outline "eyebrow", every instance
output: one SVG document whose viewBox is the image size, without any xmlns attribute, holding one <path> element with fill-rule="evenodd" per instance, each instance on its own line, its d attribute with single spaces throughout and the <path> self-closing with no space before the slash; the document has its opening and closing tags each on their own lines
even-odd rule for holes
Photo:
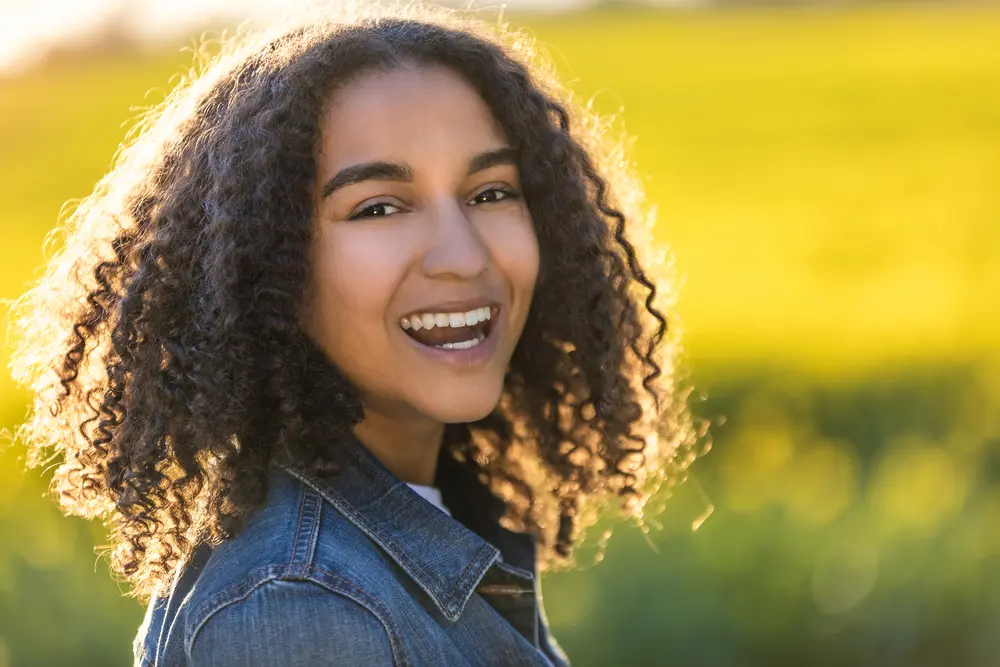
<svg viewBox="0 0 1000 667">
<path fill-rule="evenodd" d="M 341 188 L 369 180 L 408 182 L 413 180 L 412 170 L 406 165 L 382 161 L 376 161 L 353 165 L 342 169 L 326 182 L 322 192 L 322 198 L 326 198 Z M 489 168 L 503 164 L 517 165 L 517 151 L 509 146 L 476 154 L 469 162 L 467 174 L 471 175 Z"/>
<path fill-rule="evenodd" d="M 470 160 L 467 174 L 471 175 L 477 172 L 496 166 L 503 164 L 508 164 L 517 166 L 518 162 L 517 157 L 517 151 L 510 147 L 503 147 L 497 149 L 480 153 L 475 156 Z"/>
</svg>

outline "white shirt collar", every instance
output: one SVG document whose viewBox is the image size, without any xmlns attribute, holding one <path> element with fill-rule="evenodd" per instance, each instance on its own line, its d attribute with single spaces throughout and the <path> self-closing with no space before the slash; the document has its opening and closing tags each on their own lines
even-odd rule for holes
<svg viewBox="0 0 1000 667">
<path fill-rule="evenodd" d="M 406 484 L 426 500 L 442 511 L 451 516 L 450 511 L 444 506 L 441 492 L 437 487 L 431 486 L 408 483 Z"/>
</svg>

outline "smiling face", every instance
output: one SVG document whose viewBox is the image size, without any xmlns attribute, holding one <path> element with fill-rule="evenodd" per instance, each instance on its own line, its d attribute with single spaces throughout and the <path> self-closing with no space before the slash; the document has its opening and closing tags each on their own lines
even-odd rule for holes
<svg viewBox="0 0 1000 667">
<path fill-rule="evenodd" d="M 539 253 L 531 217 L 520 192 L 519 174 L 505 135 L 478 93 L 454 72 L 442 67 L 412 66 L 362 76 L 336 93 L 322 116 L 314 193 L 316 234 L 313 273 L 305 330 L 332 361 L 360 391 L 366 410 L 388 417 L 423 418 L 439 423 L 471 422 L 489 414 L 499 401 L 507 368 L 527 316 L 538 271 Z"/>
</svg>

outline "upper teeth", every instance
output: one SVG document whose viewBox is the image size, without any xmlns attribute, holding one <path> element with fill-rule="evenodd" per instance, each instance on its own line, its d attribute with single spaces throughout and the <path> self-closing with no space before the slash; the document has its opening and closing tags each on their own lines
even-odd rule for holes
<svg viewBox="0 0 1000 667">
<path fill-rule="evenodd" d="M 417 330 L 424 329 L 432 329 L 436 327 L 457 327 L 471 326 L 491 319 L 491 307 L 481 307 L 462 313 L 420 313 L 401 318 L 400 325 L 404 330 L 411 329 Z"/>
</svg>

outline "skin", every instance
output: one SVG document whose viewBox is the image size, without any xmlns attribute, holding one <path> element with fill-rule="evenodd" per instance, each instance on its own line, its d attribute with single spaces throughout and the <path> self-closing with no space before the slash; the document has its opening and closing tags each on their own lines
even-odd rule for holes
<svg viewBox="0 0 1000 667">
<path fill-rule="evenodd" d="M 454 72 L 443 67 L 409 66 L 391 71 L 365 74 L 337 92 L 323 113 L 314 192 L 316 234 L 312 281 L 303 329 L 359 390 L 367 414 L 354 433 L 400 480 L 432 485 L 444 424 L 480 420 L 494 409 L 500 397 L 507 367 L 526 320 L 538 272 L 539 254 L 532 219 L 521 195 L 518 169 L 509 157 L 475 164 L 477 156 L 501 153 L 509 142 L 490 111 L 474 89 Z M 496 347 L 488 357 L 471 364 L 456 364 L 414 343 L 399 325 L 401 317 L 449 302 L 484 298 L 497 302 L 502 313 L 493 319 Z M 409 174 L 384 174 L 331 189 L 331 179 L 360 164 L 384 161 L 405 167 Z"/>
</svg>

